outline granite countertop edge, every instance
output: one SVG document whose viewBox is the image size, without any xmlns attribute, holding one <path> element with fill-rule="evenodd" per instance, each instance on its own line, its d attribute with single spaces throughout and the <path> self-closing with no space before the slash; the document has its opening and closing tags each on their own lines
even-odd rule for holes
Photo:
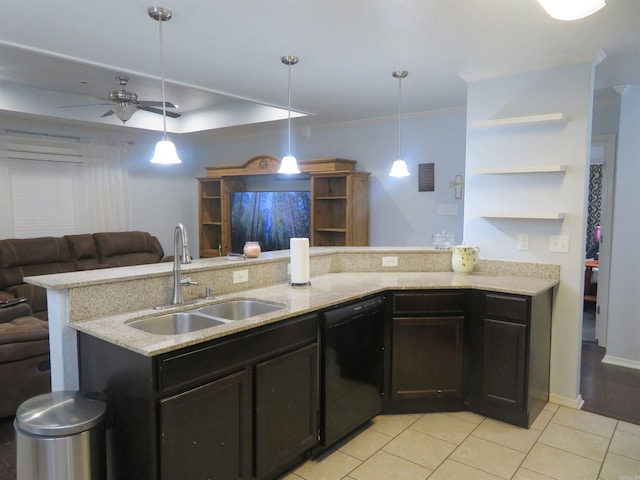
<svg viewBox="0 0 640 480">
<path fill-rule="evenodd" d="M 211 300 L 198 300 L 195 304 L 183 305 L 160 311 L 151 308 L 112 316 L 70 323 L 71 328 L 149 357 L 163 354 L 185 347 L 212 340 L 308 313 L 328 308 L 367 296 L 390 290 L 461 289 L 472 289 L 530 296 L 535 296 L 559 284 L 559 280 L 538 277 L 505 275 L 486 273 L 458 274 L 451 272 L 406 272 L 378 273 L 356 272 L 352 273 L 331 273 L 312 278 L 309 286 L 294 286 L 284 283 L 217 296 Z M 257 299 L 283 305 L 281 310 L 186 334 L 170 335 L 153 335 L 128 326 L 131 321 L 197 308 L 238 298 Z"/>
</svg>

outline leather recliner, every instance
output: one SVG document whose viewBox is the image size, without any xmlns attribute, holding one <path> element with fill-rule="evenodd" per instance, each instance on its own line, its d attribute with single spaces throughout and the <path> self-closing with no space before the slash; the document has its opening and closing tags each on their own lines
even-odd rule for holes
<svg viewBox="0 0 640 480">
<path fill-rule="evenodd" d="M 50 372 L 48 322 L 33 316 L 29 304 L 25 302 L 5 307 L 0 304 L 0 383 L 1 387 L 0 402 L 0 418 L 14 415 L 19 405 L 26 400 L 34 396 L 50 391 Z"/>
</svg>

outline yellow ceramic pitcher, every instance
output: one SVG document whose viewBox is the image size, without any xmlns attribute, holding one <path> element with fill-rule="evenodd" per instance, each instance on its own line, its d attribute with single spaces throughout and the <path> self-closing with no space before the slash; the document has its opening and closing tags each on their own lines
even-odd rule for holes
<svg viewBox="0 0 640 480">
<path fill-rule="evenodd" d="M 473 247 L 462 245 L 451 247 L 452 257 L 452 267 L 454 272 L 464 274 L 471 273 L 478 260 L 479 254 L 479 247 Z"/>
</svg>

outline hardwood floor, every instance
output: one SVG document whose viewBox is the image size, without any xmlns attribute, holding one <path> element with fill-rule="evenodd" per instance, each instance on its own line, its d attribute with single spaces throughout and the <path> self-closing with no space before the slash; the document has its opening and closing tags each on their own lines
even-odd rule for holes
<svg viewBox="0 0 640 480">
<path fill-rule="evenodd" d="M 4 419 L 0 419 L 0 480 L 16 480 L 16 456 L 15 439 L 13 427 L 13 418 L 6 418 Z"/>
<path fill-rule="evenodd" d="M 583 410 L 592 412 L 640 425 L 640 370 L 600 363 L 605 353 L 605 349 L 590 341 L 582 341 L 581 395 L 584 401 Z"/>
</svg>

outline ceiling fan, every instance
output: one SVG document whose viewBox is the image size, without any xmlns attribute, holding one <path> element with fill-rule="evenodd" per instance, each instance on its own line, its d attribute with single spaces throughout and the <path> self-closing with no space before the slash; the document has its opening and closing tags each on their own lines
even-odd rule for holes
<svg viewBox="0 0 640 480">
<path fill-rule="evenodd" d="M 136 111 L 141 110 L 163 115 L 162 105 L 162 101 L 148 101 L 138 100 L 138 95 L 125 89 L 130 79 L 126 76 L 116 76 L 120 86 L 120 90 L 113 90 L 108 93 L 108 98 L 111 103 L 104 103 L 81 105 L 60 106 L 56 108 L 69 108 L 93 105 L 112 105 L 112 108 L 101 115 L 101 118 L 110 116 L 115 114 L 124 124 L 131 118 Z M 182 115 L 174 112 L 166 111 L 166 117 L 177 118 Z M 178 108 L 173 103 L 166 101 L 165 108 Z"/>
</svg>

